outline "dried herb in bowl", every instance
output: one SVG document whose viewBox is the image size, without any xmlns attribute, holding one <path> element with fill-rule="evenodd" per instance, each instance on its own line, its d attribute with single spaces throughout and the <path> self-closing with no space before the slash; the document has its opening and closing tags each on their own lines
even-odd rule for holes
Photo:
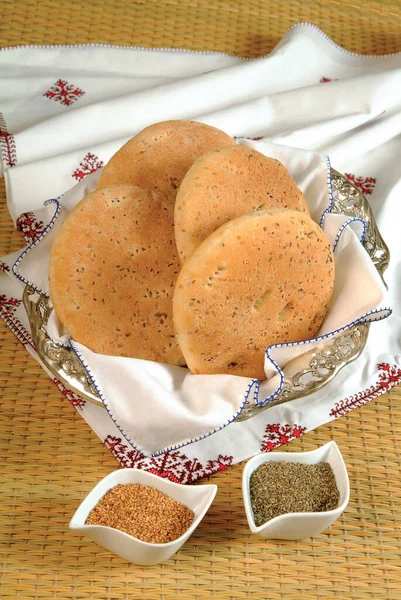
<svg viewBox="0 0 401 600">
<path fill-rule="evenodd" d="M 90 512 L 86 521 L 86 525 L 100 525 L 112 527 L 129 534 L 145 542 L 161 544 L 173 541 L 180 537 L 192 524 L 195 514 L 183 504 L 171 498 L 153 487 L 136 484 L 119 484 L 107 492 Z"/>
<path fill-rule="evenodd" d="M 339 506 L 339 493 L 331 466 L 325 462 L 311 465 L 298 463 L 284 462 L 267 462 L 258 467 L 252 474 L 250 478 L 250 496 L 255 525 L 259 526 L 271 519 L 282 514 L 300 512 L 319 512 L 333 510 Z"/>
</svg>

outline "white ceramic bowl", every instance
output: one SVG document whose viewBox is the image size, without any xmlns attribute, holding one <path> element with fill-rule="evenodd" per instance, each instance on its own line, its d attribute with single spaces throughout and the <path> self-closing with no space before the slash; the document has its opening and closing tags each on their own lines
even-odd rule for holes
<svg viewBox="0 0 401 600">
<path fill-rule="evenodd" d="M 296 540 L 314 536 L 320 533 L 331 525 L 344 511 L 349 501 L 349 480 L 345 464 L 337 444 L 332 441 L 313 451 L 299 453 L 285 452 L 274 452 L 256 455 L 247 462 L 243 471 L 242 486 L 245 509 L 248 523 L 252 533 L 258 534 L 266 538 L 275 539 Z M 317 464 L 321 462 L 328 462 L 332 467 L 340 496 L 339 505 L 336 509 L 330 511 L 318 512 L 288 513 L 278 516 L 257 527 L 255 523 L 250 498 L 250 478 L 253 472 L 261 465 L 267 462 L 284 462 L 288 462 L 308 464 Z"/>
<path fill-rule="evenodd" d="M 76 511 L 69 524 L 70 529 L 74 530 L 86 535 L 99 544 L 127 561 L 139 565 L 154 565 L 170 558 L 185 542 L 198 526 L 212 503 L 217 491 L 217 486 L 212 484 L 191 486 L 174 483 L 147 472 L 132 468 L 127 468 L 114 471 L 100 481 L 86 497 Z M 152 487 L 185 505 L 194 512 L 194 521 L 186 532 L 174 541 L 162 544 L 147 543 L 119 530 L 110 527 L 84 524 L 90 512 L 97 504 L 107 491 L 119 484 L 136 483 Z"/>
</svg>

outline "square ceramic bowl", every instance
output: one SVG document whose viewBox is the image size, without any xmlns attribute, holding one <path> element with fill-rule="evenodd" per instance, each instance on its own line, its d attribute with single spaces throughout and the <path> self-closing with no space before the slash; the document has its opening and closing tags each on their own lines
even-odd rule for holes
<svg viewBox="0 0 401 600">
<path fill-rule="evenodd" d="M 272 452 L 265 454 L 256 455 L 247 462 L 243 471 L 242 486 L 245 509 L 248 523 L 252 533 L 258 534 L 266 538 L 274 539 L 297 540 L 314 536 L 326 529 L 340 516 L 347 506 L 349 499 L 349 480 L 345 464 L 337 444 L 332 441 L 313 451 L 299 453 L 285 452 Z M 329 511 L 317 512 L 288 513 L 276 517 L 257 527 L 255 523 L 250 498 L 250 478 L 253 472 L 261 465 L 268 462 L 288 462 L 308 464 L 317 464 L 323 462 L 328 462 L 333 470 L 340 496 L 338 508 Z"/>
<path fill-rule="evenodd" d="M 175 554 L 178 550 L 196 529 L 212 503 L 217 491 L 217 486 L 212 484 L 194 486 L 177 484 L 147 472 L 132 468 L 127 468 L 114 471 L 100 481 L 82 502 L 72 518 L 69 525 L 70 529 L 86 535 L 100 545 L 130 562 L 139 565 L 154 565 L 166 560 Z M 144 542 L 126 533 L 110 527 L 84 524 L 90 512 L 107 492 L 118 484 L 128 484 L 135 483 L 153 487 L 173 499 L 185 505 L 194 512 L 194 520 L 188 530 L 176 540 L 167 543 L 159 544 Z"/>
</svg>

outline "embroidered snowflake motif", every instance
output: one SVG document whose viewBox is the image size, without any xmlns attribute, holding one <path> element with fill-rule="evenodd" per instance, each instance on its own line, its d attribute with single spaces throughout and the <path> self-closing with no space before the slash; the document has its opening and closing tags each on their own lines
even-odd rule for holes
<svg viewBox="0 0 401 600">
<path fill-rule="evenodd" d="M 363 194 L 368 195 L 372 194 L 376 183 L 376 178 L 368 177 L 365 178 L 361 176 L 357 176 L 349 173 L 345 173 L 345 175 L 355 186 L 361 190 Z"/>
<path fill-rule="evenodd" d="M 161 477 L 177 483 L 190 483 L 204 477 L 225 469 L 232 464 L 233 457 L 220 455 L 214 460 L 210 460 L 204 465 L 196 458 L 191 459 L 184 454 L 176 450 L 164 453 L 157 457 L 145 457 L 141 452 L 131 449 L 119 438 L 108 435 L 105 440 L 104 443 L 123 467 L 133 467 L 145 470 Z"/>
<path fill-rule="evenodd" d="M 22 231 L 25 241 L 30 244 L 37 240 L 44 231 L 45 227 L 44 223 L 36 218 L 33 212 L 28 212 L 20 215 L 17 220 L 17 230 Z"/>
<path fill-rule="evenodd" d="M 327 83 L 333 81 L 338 81 L 338 79 L 333 78 L 333 79 L 331 78 L 323 77 L 320 79 L 320 83 Z"/>
<path fill-rule="evenodd" d="M 10 270 L 9 266 L 5 263 L 1 261 L 0 262 L 0 272 L 9 272 Z"/>
<path fill-rule="evenodd" d="M 262 442 L 260 450 L 263 452 L 269 452 L 276 448 L 302 436 L 306 431 L 306 427 L 302 427 L 296 424 L 292 426 L 289 424 L 280 424 L 268 424 L 265 429 L 265 433 Z"/>
<path fill-rule="evenodd" d="M 3 317 L 10 317 L 16 310 L 20 306 L 22 301 L 20 299 L 12 298 L 7 298 L 4 294 L 0 296 L 0 312 Z"/>
<path fill-rule="evenodd" d="M 71 105 L 82 96 L 86 93 L 85 92 L 72 84 L 69 84 L 66 80 L 58 79 L 52 87 L 42 95 L 48 98 L 56 101 L 60 103 L 65 106 L 69 106 Z"/>
<path fill-rule="evenodd" d="M 79 167 L 72 173 L 72 177 L 74 177 L 77 181 L 81 181 L 85 177 L 90 174 L 93 173 L 100 168 L 104 166 L 103 161 L 99 159 L 96 155 L 91 153 L 87 153 L 83 160 L 79 163 Z"/>
<path fill-rule="evenodd" d="M 343 416 L 352 410 L 360 407 L 366 404 L 371 400 L 390 390 L 394 386 L 401 382 L 401 369 L 394 365 L 392 366 L 387 363 L 381 363 L 377 365 L 380 372 L 376 384 L 365 390 L 337 402 L 330 412 L 330 416 L 336 418 Z"/>
<path fill-rule="evenodd" d="M 85 400 L 64 386 L 61 382 L 56 379 L 52 380 L 58 388 L 62 394 L 74 407 L 79 408 L 83 408 L 86 404 L 86 400 Z"/>
</svg>

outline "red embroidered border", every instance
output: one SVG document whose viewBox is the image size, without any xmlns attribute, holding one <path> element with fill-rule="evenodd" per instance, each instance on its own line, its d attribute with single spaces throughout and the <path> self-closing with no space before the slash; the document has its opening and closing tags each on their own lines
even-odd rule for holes
<svg viewBox="0 0 401 600">
<path fill-rule="evenodd" d="M 204 465 L 198 458 L 190 458 L 177 450 L 166 452 L 159 456 L 155 457 L 145 457 L 141 452 L 129 448 L 122 440 L 122 438 L 109 435 L 104 439 L 104 445 L 109 449 L 111 453 L 124 468 L 139 468 L 171 481 L 184 484 L 191 483 L 199 479 L 224 470 L 232 465 L 233 457 L 231 456 L 218 455 L 216 459 L 207 461 Z"/>
<path fill-rule="evenodd" d="M 137 467 L 179 483 L 191 483 L 201 478 L 223 470 L 232 465 L 233 456 L 218 455 L 216 459 L 210 460 L 203 464 L 196 458 L 190 458 L 178 451 L 170 451 L 156 457 L 146 457 L 139 452 L 126 445 L 121 438 L 108 435 L 104 440 L 104 444 L 123 467 Z M 379 374 L 376 384 L 365 390 L 337 402 L 330 412 L 330 416 L 337 418 L 364 404 L 386 392 L 401 382 L 401 369 L 395 365 L 382 363 L 377 365 Z M 269 451 L 295 438 L 299 438 L 306 432 L 306 428 L 299 425 L 293 425 L 276 423 L 267 425 L 261 445 L 261 451 Z M 8 311 L 0 311 L 0 317 L 18 339 L 25 347 L 29 346 L 36 352 L 32 337 L 21 322 Z M 51 380 L 76 409 L 82 409 L 85 401 L 75 395 L 56 379 Z"/>
<path fill-rule="evenodd" d="M 2 113 L 0 113 L 0 144 L 2 157 L 7 167 L 12 167 L 16 165 L 17 161 L 16 148 L 15 139 L 13 135 L 8 132 L 6 124 L 4 117 Z"/>
<path fill-rule="evenodd" d="M 79 163 L 79 167 L 72 173 L 72 177 L 74 177 L 77 181 L 81 181 L 86 176 L 93 173 L 100 168 L 104 166 L 104 164 L 102 160 L 94 154 L 89 152 L 85 156 L 81 162 Z"/>
<path fill-rule="evenodd" d="M 23 345 L 25 347 L 30 346 L 37 354 L 37 351 L 33 339 L 31 335 L 24 326 L 17 318 L 10 314 L 0 311 L 0 317 L 5 324 Z M 83 408 L 86 404 L 86 400 L 77 395 L 69 390 L 57 379 L 50 379 L 58 388 L 66 399 L 76 408 Z"/>
<path fill-rule="evenodd" d="M 376 178 L 359 176 L 354 174 L 349 173 L 345 173 L 345 175 L 355 186 L 361 190 L 363 194 L 368 195 L 372 194 L 374 190 L 376 183 Z"/>
<path fill-rule="evenodd" d="M 23 213 L 17 218 L 16 225 L 17 230 L 22 232 L 25 240 L 28 245 L 40 238 L 43 233 L 45 229 L 45 225 L 43 221 L 37 220 L 33 212 L 27 212 Z"/>
<path fill-rule="evenodd" d="M 369 388 L 339 401 L 334 405 L 329 414 L 331 417 L 338 418 L 346 414 L 354 409 L 359 408 L 374 399 L 387 392 L 401 382 L 401 369 L 395 365 L 391 365 L 388 363 L 381 363 L 376 366 L 379 370 L 379 374 L 377 382 Z"/>
<path fill-rule="evenodd" d="M 30 346 L 36 353 L 36 349 L 32 337 L 20 321 L 14 316 L 5 314 L 0 311 L 0 317 L 11 331 L 24 346 Z"/>
<path fill-rule="evenodd" d="M 307 428 L 296 424 L 293 425 L 287 424 L 274 423 L 266 425 L 265 432 L 260 449 L 261 452 L 269 452 L 282 445 L 286 445 L 288 442 L 298 438 L 305 434 Z"/>
</svg>

